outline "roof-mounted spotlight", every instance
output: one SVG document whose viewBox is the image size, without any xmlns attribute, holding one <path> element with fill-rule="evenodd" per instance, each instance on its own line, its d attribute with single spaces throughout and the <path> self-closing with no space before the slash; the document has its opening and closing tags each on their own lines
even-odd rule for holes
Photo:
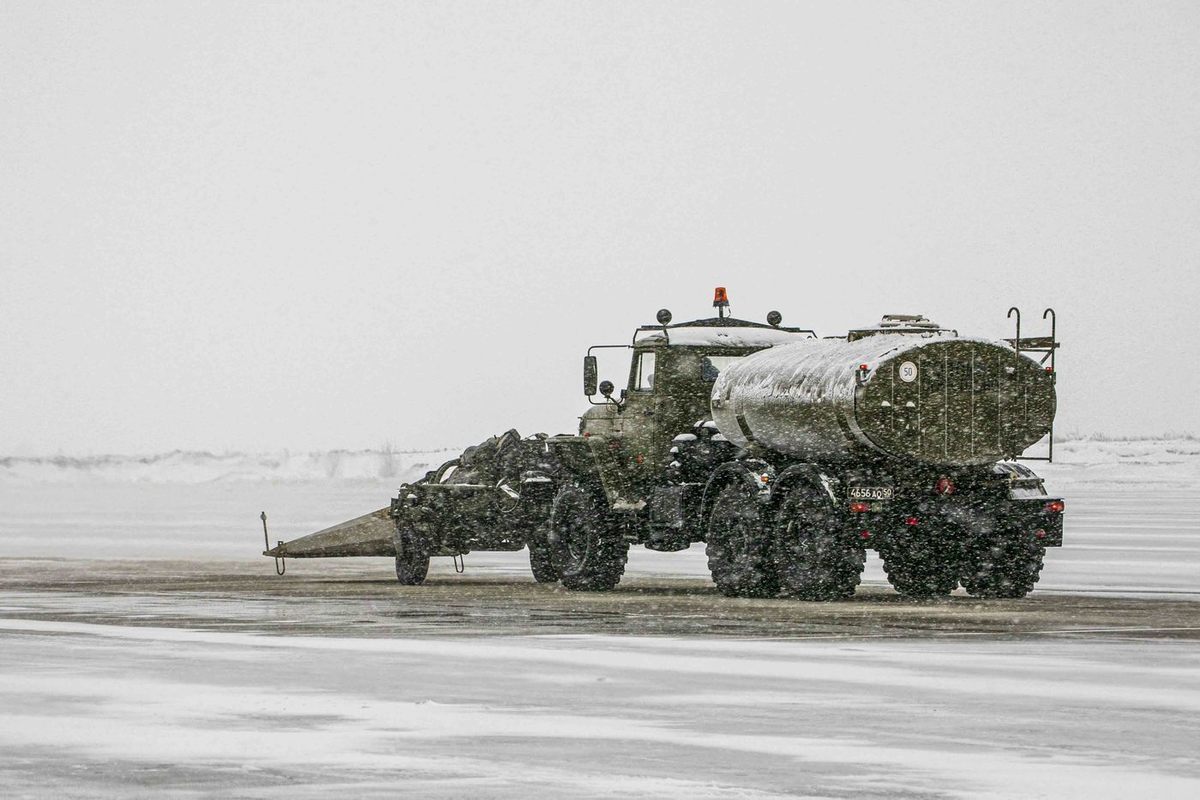
<svg viewBox="0 0 1200 800">
<path fill-rule="evenodd" d="M 665 326 L 669 324 L 673 317 L 671 312 L 669 309 L 663 308 L 658 311 L 656 317 L 659 324 Z"/>
<path fill-rule="evenodd" d="M 776 310 L 772 310 L 767 315 L 767 323 L 774 327 L 778 327 L 782 321 L 782 314 Z"/>
</svg>

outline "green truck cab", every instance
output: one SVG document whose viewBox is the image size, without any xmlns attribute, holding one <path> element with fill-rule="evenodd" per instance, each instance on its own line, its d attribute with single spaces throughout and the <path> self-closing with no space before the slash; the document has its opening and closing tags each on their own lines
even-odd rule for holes
<svg viewBox="0 0 1200 800">
<path fill-rule="evenodd" d="M 642 510 L 650 500 L 672 458 L 673 438 L 710 419 L 710 399 L 713 387 L 722 370 L 739 359 L 778 344 L 816 336 L 812 331 L 759 323 L 723 316 L 670 326 L 670 312 L 659 311 L 660 325 L 639 327 L 630 345 L 601 345 L 590 348 L 584 363 L 584 391 L 592 405 L 581 417 L 577 443 L 589 448 L 610 507 L 623 510 Z M 631 358 L 625 387 L 617 394 L 608 381 L 596 385 L 596 349 L 629 349 Z M 568 440 L 558 437 L 558 446 L 565 447 Z"/>
</svg>

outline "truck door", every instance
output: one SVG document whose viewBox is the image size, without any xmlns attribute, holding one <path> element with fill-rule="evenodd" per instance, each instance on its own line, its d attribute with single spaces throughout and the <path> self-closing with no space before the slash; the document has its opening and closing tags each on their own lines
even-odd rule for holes
<svg viewBox="0 0 1200 800">
<path fill-rule="evenodd" d="M 639 463 L 644 464 L 648 456 L 657 427 L 657 416 L 661 402 L 661 385 L 656 391 L 656 379 L 660 373 L 662 357 L 654 350 L 635 351 L 631 370 L 628 396 L 623 413 L 624 421 L 624 437 L 631 456 L 643 456 Z"/>
<path fill-rule="evenodd" d="M 587 425 L 592 434 L 589 445 L 598 466 L 602 483 L 611 503 L 631 504 L 645 498 L 648 461 L 646 444 L 652 439 L 655 422 L 655 378 L 658 356 L 655 350 L 635 350 L 631 364 L 628 383 L 620 409 L 610 406 L 603 411 L 613 417 L 607 425 Z"/>
</svg>

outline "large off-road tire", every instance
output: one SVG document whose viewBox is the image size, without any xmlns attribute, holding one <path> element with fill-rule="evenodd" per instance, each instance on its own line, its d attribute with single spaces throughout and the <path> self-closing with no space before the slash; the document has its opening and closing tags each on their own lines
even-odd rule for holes
<svg viewBox="0 0 1200 800">
<path fill-rule="evenodd" d="M 395 555 L 395 569 L 398 581 L 404 585 L 418 585 L 424 582 L 427 575 L 430 562 L 430 554 L 427 540 L 420 532 L 419 527 L 410 520 L 398 519 L 394 536 Z"/>
<path fill-rule="evenodd" d="M 545 540 L 540 534 L 528 540 L 529 560 L 532 573 L 536 583 L 553 583 L 559 581 L 561 576 L 555 561 L 553 548 Z"/>
<path fill-rule="evenodd" d="M 828 500 L 799 489 L 787 493 L 775 514 L 775 532 L 774 541 L 780 585 L 784 592 L 803 600 L 828 601 L 851 597 L 860 581 L 865 561 L 865 551 L 852 536 L 847 523 Z"/>
<path fill-rule="evenodd" d="M 572 483 L 560 488 L 552 503 L 550 518 L 553 563 L 565 588 L 575 591 L 605 591 L 613 589 L 619 582 L 625 567 L 629 546 L 619 531 L 612 525 L 596 491 L 588 487 Z"/>
<path fill-rule="evenodd" d="M 717 587 L 725 596 L 752 597 L 772 597 L 779 593 L 779 582 L 772 556 L 770 523 L 764 506 L 743 483 L 733 482 L 721 490 L 714 501 L 708 520 L 706 535 L 706 551 L 710 572 Z"/>
<path fill-rule="evenodd" d="M 1016 530 L 1004 530 L 999 532 L 977 537 L 965 547 L 961 579 L 964 589 L 973 596 L 983 598 L 1021 598 L 1029 593 L 1040 578 L 1046 548 L 1037 540 Z"/>
<path fill-rule="evenodd" d="M 948 596 L 958 584 L 961 560 L 960 547 L 953 530 L 936 530 L 926 527 L 921 529 L 913 529 L 888 543 L 881 551 L 884 569 L 892 586 L 902 595 L 919 599 Z"/>
</svg>

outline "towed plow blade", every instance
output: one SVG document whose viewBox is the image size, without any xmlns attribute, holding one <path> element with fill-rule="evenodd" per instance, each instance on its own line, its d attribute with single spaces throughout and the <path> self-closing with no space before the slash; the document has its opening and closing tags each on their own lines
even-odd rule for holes
<svg viewBox="0 0 1200 800">
<path fill-rule="evenodd" d="M 395 524 L 390 515 L 390 508 L 386 507 L 288 542 L 281 542 L 275 547 L 263 551 L 264 556 L 279 558 L 303 558 L 369 556 L 395 556 L 394 534 Z"/>
</svg>

